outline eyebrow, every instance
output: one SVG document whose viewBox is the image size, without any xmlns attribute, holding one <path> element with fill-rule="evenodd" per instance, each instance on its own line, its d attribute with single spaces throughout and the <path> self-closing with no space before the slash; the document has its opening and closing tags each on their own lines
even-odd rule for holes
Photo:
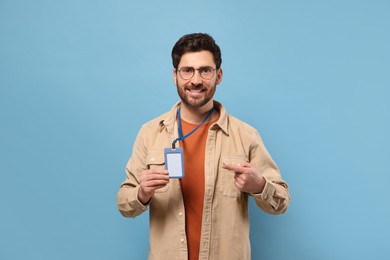
<svg viewBox="0 0 390 260">
<path fill-rule="evenodd" d="M 197 68 L 195 68 L 191 66 L 184 66 L 179 69 L 186 68 L 191 68 L 197 70 L 203 68 L 210 68 L 214 69 L 213 66 L 205 65 L 207 66 L 201 66 Z"/>
</svg>

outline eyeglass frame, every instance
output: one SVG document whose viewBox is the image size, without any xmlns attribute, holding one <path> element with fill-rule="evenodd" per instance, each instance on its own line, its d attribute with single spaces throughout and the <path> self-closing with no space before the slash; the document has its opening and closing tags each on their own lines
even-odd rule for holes
<svg viewBox="0 0 390 260">
<path fill-rule="evenodd" d="M 204 79 L 209 80 L 215 75 L 215 71 L 219 70 L 210 66 L 203 66 L 196 69 L 192 67 L 188 66 L 186 66 L 179 69 L 177 69 L 177 72 L 183 80 L 189 80 L 193 78 L 195 74 L 195 71 L 198 71 L 201 78 Z M 184 78 L 181 74 L 181 70 L 183 70 L 184 69 L 193 69 L 192 76 L 188 78 Z M 213 71 L 211 76 L 209 77 L 211 78 L 206 78 L 202 76 L 202 74 L 200 70 L 205 68 L 210 69 Z"/>
</svg>

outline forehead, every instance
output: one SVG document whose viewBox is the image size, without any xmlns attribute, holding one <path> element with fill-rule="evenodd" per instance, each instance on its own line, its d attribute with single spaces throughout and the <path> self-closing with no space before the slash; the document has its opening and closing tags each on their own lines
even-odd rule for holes
<svg viewBox="0 0 390 260">
<path fill-rule="evenodd" d="M 215 67 L 215 63 L 213 58 L 213 54 L 209 51 L 201 51 L 197 52 L 190 52 L 186 53 L 181 57 L 179 65 L 179 68 L 184 67 L 192 67 L 197 68 L 205 66 L 208 66 Z"/>
</svg>

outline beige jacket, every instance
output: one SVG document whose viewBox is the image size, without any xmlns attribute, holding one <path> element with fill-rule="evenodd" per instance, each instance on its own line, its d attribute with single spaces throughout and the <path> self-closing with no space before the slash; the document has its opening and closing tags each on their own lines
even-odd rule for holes
<svg viewBox="0 0 390 260">
<path fill-rule="evenodd" d="M 199 259 L 247 260 L 251 258 L 250 253 L 248 206 L 248 196 L 252 196 L 259 208 L 270 214 L 281 214 L 286 211 L 290 200 L 287 183 L 282 179 L 278 169 L 266 149 L 258 133 L 255 129 L 241 121 L 227 114 L 223 106 L 215 100 L 215 106 L 220 112 L 219 120 L 210 127 L 205 152 L 205 191 Z M 177 103 L 170 111 L 149 122 L 142 127 L 136 139 L 133 149 L 133 153 L 126 166 L 126 179 L 122 184 L 117 196 L 117 205 L 122 215 L 126 217 L 135 217 L 149 209 L 150 219 L 150 240 L 149 259 L 176 260 L 187 260 L 187 249 L 185 227 L 185 212 L 179 179 L 171 179 L 167 186 L 156 191 L 149 205 L 145 206 L 137 200 L 140 173 L 146 169 L 165 169 L 163 148 L 171 147 L 171 143 L 177 136 L 177 126 L 176 117 L 177 107 L 181 103 Z M 237 164 L 247 162 L 255 164 L 262 172 L 266 180 L 265 188 L 261 194 L 249 194 L 241 192 L 234 185 L 234 173 L 222 168 L 223 163 L 230 164 Z"/>
</svg>

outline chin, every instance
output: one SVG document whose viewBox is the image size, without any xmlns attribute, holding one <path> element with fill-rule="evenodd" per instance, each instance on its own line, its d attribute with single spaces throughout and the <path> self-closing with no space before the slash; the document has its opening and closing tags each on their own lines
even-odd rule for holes
<svg viewBox="0 0 390 260">
<path fill-rule="evenodd" d="M 182 99 L 182 102 L 188 106 L 194 108 L 200 108 L 206 105 L 210 102 L 211 99 L 206 99 L 208 100 L 203 99 L 199 100 L 194 100 Z"/>
</svg>

